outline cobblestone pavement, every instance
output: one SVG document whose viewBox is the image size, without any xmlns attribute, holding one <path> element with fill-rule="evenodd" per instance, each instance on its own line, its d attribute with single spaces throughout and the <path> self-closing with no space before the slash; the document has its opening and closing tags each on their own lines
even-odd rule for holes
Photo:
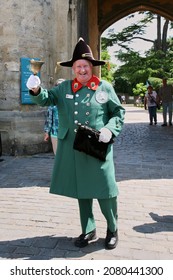
<svg viewBox="0 0 173 280">
<path fill-rule="evenodd" d="M 77 201 L 73 199 L 49 194 L 50 177 L 54 159 L 53 154 L 40 154 L 32 156 L 18 157 L 3 156 L 4 161 L 0 162 L 0 259 L 14 259 L 43 260 L 58 259 L 111 260 L 115 259 L 124 260 L 146 260 L 173 259 L 173 142 L 173 127 L 161 127 L 162 115 L 158 113 L 158 125 L 152 127 L 148 123 L 148 112 L 143 109 L 125 105 L 126 109 L 126 116 L 124 128 L 114 144 L 114 153 L 117 179 L 120 192 L 118 200 L 119 226 L 119 244 L 115 250 L 104 250 L 104 240 L 106 232 L 106 224 L 95 199 L 94 204 L 94 211 L 97 225 L 98 241 L 82 249 L 76 248 L 73 241 L 80 233 L 79 215 Z"/>
</svg>

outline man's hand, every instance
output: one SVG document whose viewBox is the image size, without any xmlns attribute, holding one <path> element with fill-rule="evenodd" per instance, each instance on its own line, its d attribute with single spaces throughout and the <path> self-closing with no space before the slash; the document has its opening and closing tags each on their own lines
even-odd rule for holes
<svg viewBox="0 0 173 280">
<path fill-rule="evenodd" d="M 104 127 L 100 129 L 99 141 L 102 142 L 107 143 L 111 140 L 112 134 L 112 132 L 108 129 L 105 127 Z"/>
<path fill-rule="evenodd" d="M 26 84 L 26 85 L 28 89 L 34 91 L 32 92 L 37 92 L 41 83 L 40 79 L 39 77 L 35 75 L 31 75 L 28 80 Z"/>
</svg>

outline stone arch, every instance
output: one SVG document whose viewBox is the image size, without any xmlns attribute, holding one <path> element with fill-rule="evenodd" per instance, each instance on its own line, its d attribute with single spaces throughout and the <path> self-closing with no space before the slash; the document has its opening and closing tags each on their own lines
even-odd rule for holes
<svg viewBox="0 0 173 280">
<path fill-rule="evenodd" d="M 88 0 L 88 24 L 87 29 L 88 33 L 89 43 L 93 51 L 94 56 L 98 58 L 100 57 L 100 37 L 104 30 L 105 30 L 111 25 L 115 22 L 128 15 L 135 12 L 140 11 L 150 11 L 156 14 L 158 14 L 171 20 L 173 20 L 173 4 L 172 0 L 139 0 L 135 1 L 131 0 L 122 0 L 121 2 L 118 0 Z"/>
<path fill-rule="evenodd" d="M 99 8 L 98 13 L 103 15 L 99 17 L 98 18 L 99 33 L 102 32 L 109 26 L 116 21 L 132 13 L 139 11 L 150 11 L 153 13 L 158 14 L 171 20 L 173 19 L 173 5 L 172 1 L 153 1 L 155 0 L 148 1 L 142 0 L 144 1 L 135 1 L 127 0 L 121 1 L 125 4 L 124 5 L 120 5 L 117 0 L 113 0 L 115 1 L 111 1 L 112 7 L 111 5 L 111 10 L 104 11 L 104 7 L 103 6 Z M 105 4 L 109 2 L 110 1 L 104 1 Z M 168 6 L 168 2 L 170 3 Z M 163 4 L 166 3 L 167 5 Z"/>
</svg>

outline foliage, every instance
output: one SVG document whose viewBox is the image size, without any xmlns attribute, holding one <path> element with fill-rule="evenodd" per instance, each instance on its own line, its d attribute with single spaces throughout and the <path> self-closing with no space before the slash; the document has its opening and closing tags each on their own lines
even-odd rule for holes
<svg viewBox="0 0 173 280">
<path fill-rule="evenodd" d="M 162 86 L 162 79 L 154 77 L 150 77 L 149 81 L 152 86 L 154 90 L 158 92 L 160 87 Z M 171 84 L 172 86 L 173 82 L 173 78 L 171 79 L 170 77 L 167 82 L 167 84 Z"/>
<path fill-rule="evenodd" d="M 131 42 L 132 42 L 137 39 L 138 39 L 152 43 L 155 50 L 161 50 L 165 52 L 166 52 L 168 47 L 167 44 L 167 35 L 168 27 L 172 28 L 172 24 L 170 24 L 169 20 L 158 15 L 154 14 L 150 12 L 140 12 L 137 14 L 142 14 L 143 18 L 137 21 L 134 20 L 134 23 L 124 28 L 123 29 L 123 30 L 119 32 L 115 32 L 114 30 L 110 32 L 108 30 L 108 36 L 106 37 L 102 37 L 102 39 L 104 47 L 108 47 L 117 44 L 121 47 L 121 49 L 128 51 L 132 51 L 133 50 L 130 46 Z M 144 37 L 146 29 L 146 27 L 154 21 L 154 19 L 157 23 L 157 27 L 156 34 L 157 37 L 156 40 L 152 38 L 148 38 Z M 135 19 L 135 14 L 131 14 L 130 16 L 126 17 L 126 19 L 127 19 L 134 17 Z M 163 22 L 163 27 L 161 31 L 161 28 L 161 22 Z"/>
<path fill-rule="evenodd" d="M 114 78 L 113 79 L 113 74 L 115 71 L 116 65 L 110 62 L 111 58 L 106 48 L 104 51 L 102 46 L 102 48 L 101 57 L 101 59 L 104 61 L 106 61 L 106 64 L 101 67 L 101 75 L 102 79 L 107 80 L 107 81 L 112 83 L 112 82 Z"/>
<path fill-rule="evenodd" d="M 125 77 L 118 76 L 114 78 L 113 85 L 114 88 L 116 93 L 129 93 L 127 94 L 132 95 L 132 87 L 130 81 Z"/>
<path fill-rule="evenodd" d="M 121 61 L 122 65 L 112 73 L 114 79 L 113 83 L 116 91 L 131 94 L 132 92 L 137 96 L 139 91 L 143 94 L 145 86 L 143 88 L 142 83 L 144 86 L 149 78 L 156 90 L 159 88 L 162 83 L 162 78 L 165 76 L 170 79 L 173 75 L 173 62 L 172 58 L 173 54 L 173 39 L 171 38 L 168 39 L 167 36 L 168 26 L 173 29 L 173 23 L 166 19 L 165 19 L 158 15 L 153 14 L 150 12 L 141 12 L 144 16 L 140 21 L 136 22 L 129 26 L 125 28 L 119 33 L 113 32 L 108 32 L 108 36 L 101 39 L 103 49 L 106 49 L 110 46 L 117 44 L 122 48 L 116 55 L 119 61 Z M 136 52 L 130 48 L 130 44 L 134 39 L 139 39 L 152 42 L 152 47 L 142 57 L 140 52 Z M 142 37 L 145 33 L 146 28 L 148 24 L 153 22 L 153 20 L 157 20 L 157 27 L 156 32 L 157 36 L 156 40 L 151 39 L 147 39 Z M 164 21 L 163 27 L 161 33 L 161 20 Z M 133 14 L 126 18 L 133 17 L 135 16 Z"/>
<path fill-rule="evenodd" d="M 140 57 L 139 53 L 132 51 L 128 53 L 124 53 L 120 52 L 118 57 L 124 64 L 120 67 L 119 68 L 116 73 L 116 77 L 118 75 L 124 76 L 130 80 L 132 85 L 137 83 L 140 81 L 145 82 L 148 77 L 149 73 L 148 72 L 144 66 L 144 64 L 145 58 L 141 57 Z"/>
<path fill-rule="evenodd" d="M 149 81 L 152 86 L 154 90 L 158 92 L 160 87 L 161 87 L 162 83 L 162 79 L 155 77 L 151 77 L 150 76 Z"/>
<path fill-rule="evenodd" d="M 147 86 L 145 85 L 143 84 L 145 83 L 138 83 L 134 89 L 133 87 L 133 92 L 135 96 L 139 96 L 143 97 L 145 94 L 147 90 Z"/>
</svg>

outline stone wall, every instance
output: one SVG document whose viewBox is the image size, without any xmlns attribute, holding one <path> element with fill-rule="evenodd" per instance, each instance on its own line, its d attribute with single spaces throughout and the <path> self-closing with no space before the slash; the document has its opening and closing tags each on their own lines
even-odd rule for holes
<svg viewBox="0 0 173 280">
<path fill-rule="evenodd" d="M 77 23 L 76 10 L 76 1 L 74 0 L 19 0 L 0 1 L 0 130 L 2 141 L 2 153 L 11 155 L 34 154 L 40 152 L 44 152 L 50 150 L 50 145 L 43 142 L 43 130 L 45 118 L 46 108 L 42 108 L 36 105 L 21 104 L 21 90 L 20 86 L 21 72 L 20 58 L 27 57 L 32 58 L 37 57 L 45 61 L 41 71 L 41 77 L 42 85 L 49 89 L 53 85 L 57 78 L 70 78 L 72 74 L 71 69 L 67 70 L 62 67 L 58 67 L 55 74 L 55 67 L 57 61 L 67 60 L 71 51 L 77 40 L 76 27 Z"/>
</svg>

